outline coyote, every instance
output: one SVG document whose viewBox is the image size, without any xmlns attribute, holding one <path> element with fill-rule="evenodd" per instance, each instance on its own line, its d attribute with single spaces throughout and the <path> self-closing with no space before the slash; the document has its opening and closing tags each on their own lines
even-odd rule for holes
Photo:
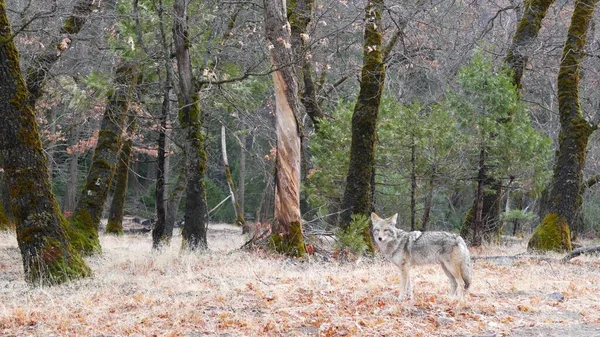
<svg viewBox="0 0 600 337">
<path fill-rule="evenodd" d="M 463 239 L 458 235 L 446 232 L 424 232 L 416 231 L 406 232 L 396 227 L 397 213 L 391 217 L 382 219 L 374 213 L 370 213 L 373 226 L 373 237 L 382 254 L 401 269 L 400 288 L 401 286 L 400 300 L 412 297 L 412 289 L 409 274 L 410 265 L 434 264 L 439 262 L 450 281 L 450 294 L 461 297 L 464 293 L 462 288 L 464 283 L 464 291 L 467 291 L 471 283 L 471 261 L 469 252 Z"/>
</svg>

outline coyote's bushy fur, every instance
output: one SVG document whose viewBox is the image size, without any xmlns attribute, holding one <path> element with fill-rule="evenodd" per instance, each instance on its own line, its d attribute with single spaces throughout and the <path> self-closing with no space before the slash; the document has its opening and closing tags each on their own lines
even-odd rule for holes
<svg viewBox="0 0 600 337">
<path fill-rule="evenodd" d="M 401 272 L 400 288 L 401 287 L 400 300 L 412 296 L 412 288 L 409 276 L 410 265 L 434 264 L 439 263 L 450 280 L 450 294 L 461 296 L 467 291 L 471 283 L 471 261 L 468 249 L 463 239 L 458 235 L 447 232 L 425 232 L 415 231 L 407 232 L 396 228 L 397 214 L 384 220 L 372 212 L 371 217 L 373 225 L 373 237 L 382 254 L 400 268 Z"/>
</svg>

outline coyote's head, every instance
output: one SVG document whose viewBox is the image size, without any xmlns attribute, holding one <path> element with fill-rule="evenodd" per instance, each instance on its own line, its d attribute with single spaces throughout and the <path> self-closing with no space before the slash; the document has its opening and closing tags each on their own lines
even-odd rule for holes
<svg viewBox="0 0 600 337">
<path fill-rule="evenodd" d="M 384 244 L 393 240 L 397 237 L 396 232 L 397 213 L 392 216 L 388 218 L 382 219 L 376 214 L 371 212 L 371 218 L 373 226 L 373 236 L 375 241 L 379 244 Z"/>
</svg>

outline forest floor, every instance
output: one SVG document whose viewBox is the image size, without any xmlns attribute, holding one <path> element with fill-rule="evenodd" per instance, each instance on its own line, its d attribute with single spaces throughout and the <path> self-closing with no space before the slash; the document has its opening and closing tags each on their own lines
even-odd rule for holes
<svg viewBox="0 0 600 337">
<path fill-rule="evenodd" d="M 247 240 L 238 228 L 226 225 L 211 225 L 208 234 L 210 251 L 200 254 L 179 253 L 181 236 L 175 237 L 170 248 L 159 254 L 151 252 L 151 235 L 100 236 L 104 254 L 86 259 L 94 272 L 94 277 L 51 288 L 31 288 L 24 282 L 20 255 L 14 234 L 0 233 L 0 336 L 520 336 L 600 336 L 600 257 L 578 257 L 565 264 L 523 257 L 518 259 L 475 259 L 473 282 L 470 292 L 461 301 L 448 296 L 448 280 L 439 266 L 419 266 L 412 270 L 414 299 L 401 302 L 397 301 L 399 274 L 396 267 L 379 257 L 345 261 L 315 257 L 304 260 L 294 260 L 258 251 L 247 251 L 237 249 Z M 525 252 L 524 242 L 509 245 L 470 250 L 473 256 L 514 255 Z M 559 255 L 544 255 L 555 259 Z"/>
</svg>

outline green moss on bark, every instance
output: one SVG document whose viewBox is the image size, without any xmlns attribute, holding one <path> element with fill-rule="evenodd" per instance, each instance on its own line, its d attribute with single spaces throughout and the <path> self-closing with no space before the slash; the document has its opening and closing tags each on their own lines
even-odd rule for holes
<svg viewBox="0 0 600 337">
<path fill-rule="evenodd" d="M 294 257 L 301 257 L 306 255 L 306 250 L 304 241 L 302 233 L 301 222 L 292 222 L 290 225 L 289 230 L 287 234 L 279 233 L 273 233 L 269 239 L 269 247 L 273 250 L 279 253 Z"/>
<path fill-rule="evenodd" d="M 528 250 L 545 251 L 557 251 L 562 252 L 567 251 L 571 251 L 572 247 L 570 237 L 570 231 L 569 226 L 565 218 L 555 213 L 549 213 L 545 217 L 540 225 L 536 229 L 533 235 L 528 242 Z"/>
</svg>

